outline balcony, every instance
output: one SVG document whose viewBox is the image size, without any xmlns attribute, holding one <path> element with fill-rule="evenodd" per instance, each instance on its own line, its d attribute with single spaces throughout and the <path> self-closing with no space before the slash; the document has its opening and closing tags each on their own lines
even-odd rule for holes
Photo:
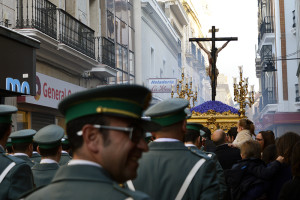
<svg viewBox="0 0 300 200">
<path fill-rule="evenodd" d="M 110 44 L 104 42 L 105 38 L 95 36 L 95 31 L 78 20 L 62 9 L 59 9 L 53 4 L 47 0 L 17 0 L 17 16 L 15 30 L 23 34 L 35 38 L 41 42 L 41 49 L 37 53 L 37 59 L 50 63 L 65 70 L 70 70 L 71 73 L 81 74 L 84 71 L 95 69 L 103 68 L 103 72 L 101 76 L 107 77 L 116 76 L 115 63 L 115 56 L 114 43 Z M 99 37 L 102 40 L 99 42 Z"/>
<path fill-rule="evenodd" d="M 273 17 L 271 16 L 266 16 L 262 22 L 261 23 L 259 29 L 258 41 L 258 45 L 261 46 L 261 44 L 268 43 L 272 43 L 274 41 L 275 37 L 274 32 Z"/>
<path fill-rule="evenodd" d="M 34 0 L 30 3 L 33 5 L 28 6 L 28 1 L 18 1 L 17 6 L 17 13 L 16 28 L 19 29 L 30 28 L 34 28 L 49 36 L 54 39 L 58 40 L 59 42 L 63 43 L 92 58 L 96 58 L 95 57 L 94 31 L 79 21 L 63 10 L 57 9 L 55 5 L 50 2 L 46 0 Z M 59 17 L 57 20 L 57 16 Z"/>
<path fill-rule="evenodd" d="M 275 93 L 275 88 L 267 88 L 262 92 L 262 96 L 260 98 L 260 103 L 259 107 L 260 112 L 266 113 L 276 111 L 277 109 L 277 105 L 273 105 L 278 103 L 277 100 Z"/>
</svg>

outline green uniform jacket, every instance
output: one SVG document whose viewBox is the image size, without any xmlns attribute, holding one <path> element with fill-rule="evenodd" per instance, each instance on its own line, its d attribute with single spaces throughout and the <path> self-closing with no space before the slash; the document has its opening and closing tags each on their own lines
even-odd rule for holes
<svg viewBox="0 0 300 200">
<path fill-rule="evenodd" d="M 30 167 L 30 168 L 33 167 L 35 163 L 27 156 L 23 155 L 15 155 L 13 156 L 21 159 L 25 161 Z"/>
<path fill-rule="evenodd" d="M 62 152 L 61 155 L 60 162 L 59 160 L 59 165 L 64 165 L 68 163 L 72 158 L 68 153 Z"/>
<path fill-rule="evenodd" d="M 190 146 L 187 148 L 194 152 L 199 154 L 200 155 L 206 155 L 212 159 L 216 166 L 217 174 L 217 178 L 219 183 L 220 191 L 219 195 L 219 199 L 224 199 L 226 194 L 227 189 L 227 185 L 226 185 L 224 173 L 223 169 L 218 160 L 216 154 L 212 153 L 213 152 L 208 152 L 202 151 L 195 146 Z"/>
<path fill-rule="evenodd" d="M 32 174 L 31 170 L 29 166 L 25 161 L 20 159 L 13 156 L 7 155 L 1 147 L 0 148 L 0 175 L 5 170 L 7 166 L 13 162 L 17 163 L 16 164 L 7 174 L 3 180 L 0 184 L 0 199 L 2 200 L 6 200 L 17 199 L 21 194 L 30 190 L 33 188 L 33 181 Z"/>
<path fill-rule="evenodd" d="M 111 179 L 108 173 L 102 168 L 94 166 L 86 165 L 66 165 L 60 167 L 50 184 L 34 192 L 25 199 L 34 200 L 54 200 L 71 199 L 82 200 L 86 199 L 91 200 L 99 200 L 103 199 L 108 200 L 117 200 L 126 199 L 130 197 L 136 200 L 146 200 L 150 199 L 149 196 L 141 192 L 135 192 L 128 189 L 122 188 L 115 182 Z"/>
<path fill-rule="evenodd" d="M 41 155 L 39 153 L 35 152 L 33 152 L 31 159 L 34 163 L 40 163 L 41 159 Z"/>
<path fill-rule="evenodd" d="M 59 168 L 59 165 L 56 163 L 42 163 L 44 164 L 37 163 L 39 164 L 35 164 L 32 168 L 32 171 L 34 179 L 34 184 L 35 182 L 36 187 L 44 186 L 49 184 L 53 178 L 56 172 Z"/>
<path fill-rule="evenodd" d="M 182 142 L 153 142 L 149 144 L 149 152 L 144 153 L 140 161 L 140 165 L 138 169 L 138 177 L 133 182 L 135 189 L 142 191 L 150 195 L 151 198 L 157 200 L 175 199 L 184 181 L 194 165 L 202 158 L 206 159 L 206 160 L 198 171 L 184 194 L 183 199 L 190 199 L 213 200 L 218 199 L 219 191 L 218 182 L 216 176 L 216 169 L 215 164 L 212 160 L 193 152 L 186 148 Z"/>
</svg>

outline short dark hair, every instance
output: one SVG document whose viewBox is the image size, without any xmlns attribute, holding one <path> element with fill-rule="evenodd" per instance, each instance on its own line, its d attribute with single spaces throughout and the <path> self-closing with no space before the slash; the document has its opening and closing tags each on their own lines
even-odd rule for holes
<svg viewBox="0 0 300 200">
<path fill-rule="evenodd" d="M 24 153 L 27 149 L 31 143 L 14 143 L 12 144 L 14 152 L 19 152 Z"/>
<path fill-rule="evenodd" d="M 6 132 L 10 129 L 11 125 L 11 123 L 0 123 L 0 140 L 2 140 Z"/>
<path fill-rule="evenodd" d="M 229 129 L 227 133 L 228 135 L 229 136 L 234 138 L 235 139 L 237 135 L 238 131 L 237 133 L 237 127 L 233 127 Z"/>
<path fill-rule="evenodd" d="M 202 137 L 207 137 L 209 140 L 211 137 L 211 132 L 209 128 L 205 127 L 204 127 L 200 130 L 203 130 L 205 133 L 206 134 Z"/>
<path fill-rule="evenodd" d="M 70 148 L 70 144 L 63 144 L 62 142 L 62 150 L 69 150 Z"/>
<path fill-rule="evenodd" d="M 77 133 L 77 132 L 81 130 L 83 126 L 87 124 L 91 124 L 108 125 L 108 121 L 106 116 L 99 114 L 94 114 L 92 115 L 83 116 L 79 118 L 77 118 L 72 120 L 67 123 L 67 129 L 66 127 L 68 137 L 72 151 L 76 152 L 75 151 L 82 146 L 83 142 L 82 136 L 78 136 Z M 104 141 L 107 145 L 108 139 L 107 141 L 108 135 L 108 130 L 104 129 L 100 132 L 103 134 Z"/>
<path fill-rule="evenodd" d="M 199 131 L 188 129 L 185 135 L 184 140 L 186 142 L 190 142 L 195 143 L 197 139 L 200 135 Z"/>
<path fill-rule="evenodd" d="M 48 149 L 44 149 L 39 147 L 39 150 L 42 157 L 55 156 L 59 150 L 59 147 L 62 145 L 58 145 L 58 146 Z"/>
<path fill-rule="evenodd" d="M 261 157 L 261 148 L 260 144 L 256 141 L 252 140 L 249 140 L 247 141 L 242 144 L 240 150 L 241 148 L 241 154 L 243 154 L 246 159 L 249 158 L 256 158 L 260 159 Z"/>
</svg>

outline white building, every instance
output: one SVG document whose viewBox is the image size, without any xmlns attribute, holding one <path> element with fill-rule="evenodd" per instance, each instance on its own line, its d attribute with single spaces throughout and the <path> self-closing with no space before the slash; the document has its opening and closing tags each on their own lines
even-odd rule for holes
<svg viewBox="0 0 300 200">
<path fill-rule="evenodd" d="M 233 106 L 233 103 L 227 79 L 227 78 L 228 77 L 223 74 L 219 74 L 217 81 L 216 96 L 216 100 L 219 101 L 220 101 L 230 106 Z"/>
<path fill-rule="evenodd" d="M 0 25 L 13 29 L 19 33 L 33 38 L 40 41 L 40 49 L 36 49 L 36 71 L 37 85 L 37 96 L 25 96 L 21 98 L 6 98 L 6 104 L 8 100 L 19 109 L 17 116 L 18 122 L 18 129 L 25 128 L 32 128 L 38 130 L 42 127 L 49 124 L 58 124 L 64 127 L 64 120 L 62 116 L 58 111 L 57 106 L 61 98 L 57 93 L 67 95 L 83 89 L 96 87 L 105 84 L 134 83 L 136 78 L 135 71 L 135 51 L 134 42 L 135 36 L 134 13 L 139 1 L 97 0 L 6 0 L 0 2 Z M 18 57 L 13 57 L 10 59 L 18 59 Z"/>
<path fill-rule="evenodd" d="M 259 114 L 255 120 L 255 121 L 262 130 L 266 130 L 270 129 L 274 131 L 277 137 L 288 131 L 292 131 L 299 132 L 300 122 L 299 103 L 296 102 L 298 88 L 297 84 L 298 80 L 296 76 L 298 65 L 297 59 L 292 59 L 297 56 L 298 48 L 295 24 L 296 13 L 295 8 L 295 0 L 286 1 L 274 0 L 276 1 L 266 0 L 267 1 L 258 0 L 259 16 L 258 55 L 256 61 L 256 68 L 257 76 L 260 80 L 260 91 L 261 93 L 259 109 L 257 111 Z M 267 73 L 263 71 L 267 69 L 266 66 L 272 64 L 278 71 Z M 272 63 L 268 63 L 270 59 Z"/>
</svg>

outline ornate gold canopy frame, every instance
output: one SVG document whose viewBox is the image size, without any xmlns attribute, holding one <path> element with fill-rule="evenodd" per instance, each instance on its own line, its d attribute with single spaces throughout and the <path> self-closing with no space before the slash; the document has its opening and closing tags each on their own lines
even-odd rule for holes
<svg viewBox="0 0 300 200">
<path fill-rule="evenodd" d="M 201 113 L 193 111 L 192 114 L 191 118 L 186 121 L 191 122 L 200 123 L 204 126 L 209 128 L 212 134 L 215 130 L 219 129 L 223 129 L 226 133 L 231 127 L 235 127 L 237 124 L 237 122 L 242 118 L 237 114 L 235 114 L 230 111 L 219 113 L 213 110 L 209 110 L 209 111 L 205 113 Z"/>
</svg>

